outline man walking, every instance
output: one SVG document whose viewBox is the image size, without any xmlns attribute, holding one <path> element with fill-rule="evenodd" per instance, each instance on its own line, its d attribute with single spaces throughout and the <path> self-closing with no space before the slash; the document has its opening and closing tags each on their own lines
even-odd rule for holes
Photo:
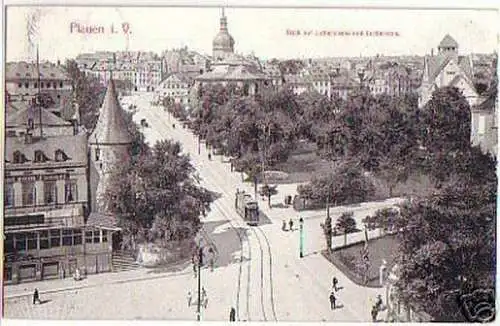
<svg viewBox="0 0 500 326">
<path fill-rule="evenodd" d="M 37 301 L 40 305 L 41 303 L 41 301 L 39 297 L 39 293 L 37 288 L 35 288 L 33 296 L 33 304 L 36 304 Z"/>
<path fill-rule="evenodd" d="M 329 300 L 330 299 L 331 308 L 332 310 L 336 309 L 336 298 L 334 293 L 333 290 L 330 294 Z"/>
<path fill-rule="evenodd" d="M 294 220 L 290 219 L 289 224 L 290 231 L 293 231 L 293 221 Z"/>
<path fill-rule="evenodd" d="M 229 320 L 230 322 L 234 322 L 236 317 L 236 312 L 234 307 L 232 307 L 230 311 L 230 315 Z"/>
<path fill-rule="evenodd" d="M 334 291 L 337 292 L 338 288 L 337 289 L 338 279 L 334 276 L 332 280 L 332 283 Z"/>
<path fill-rule="evenodd" d="M 192 294 L 190 290 L 188 293 L 188 298 L 187 296 L 188 302 L 188 307 L 190 307 L 192 302 Z"/>
</svg>

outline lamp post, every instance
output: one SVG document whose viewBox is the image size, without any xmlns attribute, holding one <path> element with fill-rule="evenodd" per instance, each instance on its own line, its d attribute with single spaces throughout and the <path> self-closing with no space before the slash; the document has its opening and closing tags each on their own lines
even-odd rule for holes
<svg viewBox="0 0 500 326">
<path fill-rule="evenodd" d="M 299 219 L 300 233 L 300 258 L 303 258 L 304 254 L 303 255 L 304 236 L 303 227 L 304 221 L 302 217 Z"/>
<path fill-rule="evenodd" d="M 197 312 L 197 321 L 201 321 L 201 270 L 203 262 L 203 248 L 201 245 L 201 241 L 200 243 L 198 255 L 199 257 L 198 264 L 198 293 Z"/>
</svg>

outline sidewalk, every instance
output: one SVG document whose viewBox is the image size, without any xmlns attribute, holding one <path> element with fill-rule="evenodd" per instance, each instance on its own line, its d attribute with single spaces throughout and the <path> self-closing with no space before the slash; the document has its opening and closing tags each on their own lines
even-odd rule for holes
<svg viewBox="0 0 500 326">
<path fill-rule="evenodd" d="M 54 293 L 74 290 L 78 289 L 98 287 L 103 285 L 124 283 L 137 281 L 157 279 L 184 275 L 193 273 L 189 266 L 180 272 L 176 272 L 154 273 L 154 269 L 144 268 L 136 270 L 119 272 L 115 273 L 111 272 L 98 274 L 93 274 L 89 275 L 84 279 L 80 281 L 76 281 L 72 278 L 58 279 L 8 285 L 4 286 L 4 299 L 10 299 L 32 295 L 35 288 L 38 288 L 40 294 Z"/>
</svg>

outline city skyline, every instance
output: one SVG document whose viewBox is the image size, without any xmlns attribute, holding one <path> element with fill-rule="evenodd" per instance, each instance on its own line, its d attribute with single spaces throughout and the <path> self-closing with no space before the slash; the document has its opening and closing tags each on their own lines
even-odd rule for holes
<svg viewBox="0 0 500 326">
<path fill-rule="evenodd" d="M 497 12 L 468 10 L 425 10 L 425 15 L 419 10 L 388 9 L 384 10 L 325 9 L 247 8 L 226 7 L 225 12 L 228 19 L 229 33 L 235 38 L 235 52 L 245 54 L 253 53 L 258 57 L 265 59 L 340 57 L 416 55 L 430 54 L 444 36 L 449 33 L 459 44 L 459 52 L 463 54 L 474 53 L 492 53 L 496 50 L 498 37 L 494 28 L 497 21 Z M 79 53 L 102 51 L 123 51 L 127 49 L 127 40 L 124 30 L 129 32 L 128 51 L 152 51 L 160 54 L 164 50 L 186 46 L 190 49 L 205 54 L 211 54 L 212 40 L 218 31 L 221 12 L 219 7 L 112 8 L 104 7 L 40 7 L 42 13 L 38 25 L 39 51 L 41 60 L 57 61 L 76 57 Z M 28 41 L 27 15 L 37 7 L 8 7 L 6 13 L 6 28 L 7 40 L 19 40 L 6 44 L 6 61 L 34 60 L 33 47 L 29 52 Z M 338 36 L 347 31 L 358 36 Z M 91 27 L 92 34 L 78 32 Z M 383 36 L 374 36 L 379 31 L 387 34 Z M 372 32 L 372 36 L 366 36 L 366 32 Z M 301 31 L 301 35 L 296 35 L 296 31 Z M 419 28 L 415 29 L 416 20 Z"/>
</svg>

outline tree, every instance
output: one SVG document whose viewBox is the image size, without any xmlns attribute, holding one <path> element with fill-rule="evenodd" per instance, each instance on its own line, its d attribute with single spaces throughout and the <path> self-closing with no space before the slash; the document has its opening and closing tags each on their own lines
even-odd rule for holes
<svg viewBox="0 0 500 326">
<path fill-rule="evenodd" d="M 328 215 L 325 220 L 325 223 L 320 226 L 322 227 L 326 240 L 327 248 L 328 252 L 330 252 L 332 248 L 332 238 L 333 234 L 332 229 L 332 220 L 330 216 Z"/>
<path fill-rule="evenodd" d="M 438 321 L 464 321 L 464 317 L 457 308 L 457 299 L 460 294 L 468 292 L 476 288 L 494 288 L 496 264 L 495 258 L 496 240 L 495 236 L 496 222 L 496 199 L 497 181 L 494 169 L 482 170 L 484 176 L 479 176 L 473 171 L 459 175 L 453 175 L 431 196 L 415 200 L 402 207 L 398 227 L 399 250 L 397 260 L 400 270 L 397 286 L 402 300 L 423 307 Z"/>
<path fill-rule="evenodd" d="M 389 207 L 391 208 L 383 208 L 376 211 L 373 217 L 369 221 L 372 223 L 374 223 L 376 228 L 379 228 L 381 233 L 384 232 L 393 230 L 394 227 L 397 223 L 399 216 L 399 211 L 395 208 Z"/>
<path fill-rule="evenodd" d="M 268 184 L 264 184 L 261 188 L 260 192 L 261 196 L 266 197 L 267 197 L 268 201 L 269 208 L 271 208 L 271 198 L 272 196 L 277 194 L 278 193 L 277 188 L 277 186 L 269 186 Z"/>
<path fill-rule="evenodd" d="M 336 229 L 344 234 L 344 246 L 348 245 L 347 244 L 347 233 L 351 233 L 356 231 L 356 222 L 354 218 L 353 217 L 353 212 L 345 212 L 341 214 L 341 216 L 337 219 L 336 224 Z"/>
<path fill-rule="evenodd" d="M 199 186 L 193 176 L 194 170 L 187 155 L 181 154 L 181 144 L 168 141 L 158 141 L 150 152 L 146 152 L 140 157 L 127 164 L 120 165 L 113 171 L 109 188 L 106 194 L 106 199 L 110 205 L 111 212 L 117 215 L 124 232 L 125 243 L 133 245 L 142 242 L 154 242 L 160 245 L 164 245 L 169 241 L 173 241 L 193 238 L 201 226 L 199 217 L 202 211 L 209 210 L 213 197 L 209 191 Z"/>
<path fill-rule="evenodd" d="M 69 76 L 72 82 L 73 90 L 79 110 L 81 122 L 88 131 L 93 130 L 97 121 L 99 113 L 99 109 L 103 100 L 106 88 L 101 85 L 97 79 L 92 76 L 85 75 L 84 73 L 79 70 L 76 61 L 72 60 L 67 60 L 64 66 L 66 72 Z"/>
<path fill-rule="evenodd" d="M 467 152 L 470 148 L 471 113 L 468 102 L 458 89 L 453 87 L 445 87 L 439 89 L 434 92 L 431 99 L 426 105 L 423 111 L 423 119 L 427 129 L 424 134 L 422 143 L 426 149 L 426 162 L 428 169 L 435 181 L 437 187 L 455 172 L 456 166 L 459 162 L 457 158 L 463 151 Z"/>
</svg>

